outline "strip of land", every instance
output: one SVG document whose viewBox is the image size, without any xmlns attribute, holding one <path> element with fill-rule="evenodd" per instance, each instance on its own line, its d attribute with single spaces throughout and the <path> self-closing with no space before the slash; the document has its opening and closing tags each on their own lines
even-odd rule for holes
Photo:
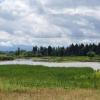
<svg viewBox="0 0 100 100">
<path fill-rule="evenodd" d="M 88 57 L 90 56 L 72 56 L 58 57 L 52 56 L 48 56 L 46 57 L 34 57 L 32 58 L 34 62 L 35 61 L 43 61 L 47 62 L 45 61 L 50 62 L 76 62 L 74 61 L 78 62 L 76 61 L 85 62 L 100 62 L 100 56 Z"/>
<path fill-rule="evenodd" d="M 60 57 L 54 56 L 48 56 L 34 57 L 26 56 L 28 57 L 23 56 L 19 56 L 7 55 L 1 55 L 0 53 L 0 61 L 9 61 L 10 60 L 11 61 L 17 59 L 33 59 L 33 61 L 39 61 L 52 62 L 73 62 L 77 61 L 84 62 L 100 62 L 100 56 L 99 55 L 97 56 L 92 57 L 86 56 L 61 56 L 63 57 L 59 56 Z"/>
</svg>

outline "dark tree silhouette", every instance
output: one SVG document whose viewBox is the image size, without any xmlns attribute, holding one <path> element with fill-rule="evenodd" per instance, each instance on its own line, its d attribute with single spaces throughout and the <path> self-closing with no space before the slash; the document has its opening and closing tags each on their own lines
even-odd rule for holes
<svg viewBox="0 0 100 100">
<path fill-rule="evenodd" d="M 100 55 L 100 43 L 98 44 L 93 44 L 95 43 L 91 44 L 84 44 L 80 43 L 82 44 L 72 44 L 69 46 L 65 48 L 66 47 L 54 47 L 50 46 L 46 47 L 41 46 L 41 47 L 34 46 L 32 51 L 33 55 L 49 56 L 76 56 L 74 55 L 79 56 L 87 56 L 87 53 L 92 52 L 93 52 L 97 55 Z"/>
</svg>

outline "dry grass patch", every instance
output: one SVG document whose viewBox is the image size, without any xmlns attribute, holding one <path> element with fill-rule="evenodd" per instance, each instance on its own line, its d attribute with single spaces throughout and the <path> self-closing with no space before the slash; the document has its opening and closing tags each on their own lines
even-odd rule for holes
<svg viewBox="0 0 100 100">
<path fill-rule="evenodd" d="M 100 90 L 94 90 L 86 89 L 88 90 L 82 89 L 69 90 L 59 89 L 34 89 L 34 90 L 27 92 L 29 91 L 23 92 L 17 91 L 8 93 L 6 92 L 0 92 L 0 100 L 100 100 Z"/>
</svg>

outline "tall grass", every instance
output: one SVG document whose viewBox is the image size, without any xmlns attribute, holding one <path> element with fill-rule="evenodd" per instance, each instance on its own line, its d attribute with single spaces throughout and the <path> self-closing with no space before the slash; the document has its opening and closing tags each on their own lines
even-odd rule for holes
<svg viewBox="0 0 100 100">
<path fill-rule="evenodd" d="M 65 67 L 59 68 L 50 68 L 42 66 L 38 66 L 24 65 L 1 65 L 0 68 L 0 90 L 20 90 L 36 88 L 63 88 L 67 89 L 76 88 L 95 88 L 95 85 L 97 89 L 98 88 L 100 87 L 100 81 L 97 80 L 100 80 L 100 79 L 99 75 L 95 75 L 95 79 L 94 77 L 95 71 L 91 68 L 83 67 L 85 68 L 63 68 Z"/>
</svg>

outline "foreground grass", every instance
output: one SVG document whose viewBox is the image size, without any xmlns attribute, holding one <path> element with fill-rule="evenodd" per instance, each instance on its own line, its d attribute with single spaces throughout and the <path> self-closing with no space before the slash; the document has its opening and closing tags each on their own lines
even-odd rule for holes
<svg viewBox="0 0 100 100">
<path fill-rule="evenodd" d="M 56 57 L 50 56 L 52 57 L 33 57 L 33 60 L 36 61 L 43 61 L 56 62 L 65 62 L 72 61 L 70 62 L 75 61 L 88 62 L 100 62 L 100 56 L 91 57 L 85 56 L 72 56 L 60 57 Z"/>
<path fill-rule="evenodd" d="M 35 89 L 30 92 L 0 92 L 0 100 L 100 100 L 100 92 L 99 90 L 83 89 L 68 90 L 62 89 L 37 89 L 35 90 Z"/>
<path fill-rule="evenodd" d="M 71 89 L 80 88 L 84 88 L 89 89 L 87 88 L 95 89 L 100 88 L 100 76 L 99 72 L 95 72 L 92 68 L 59 68 L 51 68 L 40 66 L 21 65 L 0 65 L 0 90 L 3 91 L 19 91 L 30 90 L 36 88 L 56 88 Z"/>
<path fill-rule="evenodd" d="M 95 71 L 91 68 L 83 67 L 85 68 L 50 68 L 42 66 L 38 66 L 20 65 L 0 65 L 0 100 L 100 100 L 100 72 Z"/>
</svg>

